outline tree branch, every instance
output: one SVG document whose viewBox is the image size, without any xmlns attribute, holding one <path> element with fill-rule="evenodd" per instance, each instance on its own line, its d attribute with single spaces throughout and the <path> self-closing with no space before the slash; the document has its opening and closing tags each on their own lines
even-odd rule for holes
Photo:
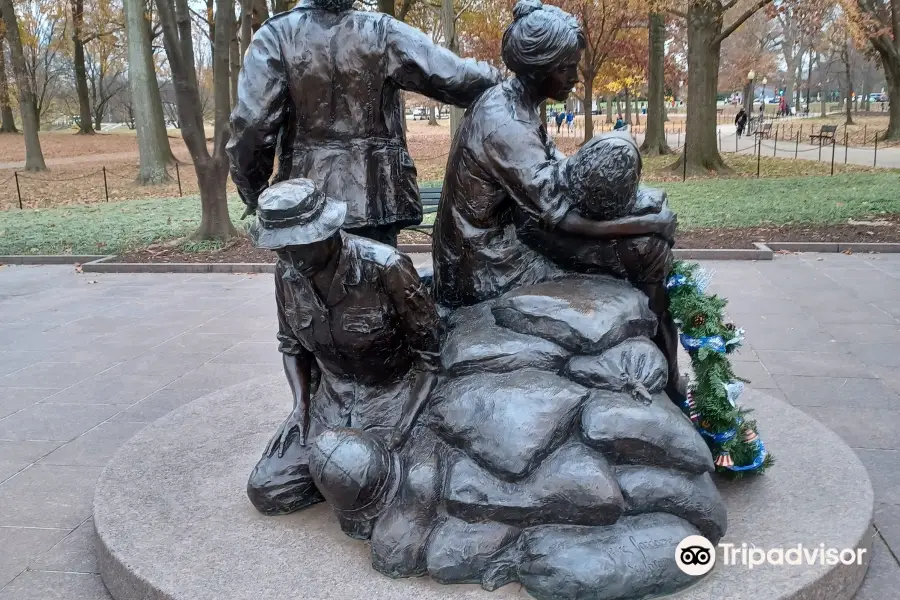
<svg viewBox="0 0 900 600">
<path fill-rule="evenodd" d="M 679 18 L 681 18 L 687 20 L 687 13 L 683 12 L 676 9 L 670 8 L 665 11 Z"/>
<path fill-rule="evenodd" d="M 724 4 L 722 8 L 724 14 L 725 11 L 726 12 L 737 5 L 740 1 L 741 0 L 730 0 Z"/>
<path fill-rule="evenodd" d="M 399 12 L 396 18 L 401 21 L 405 21 L 406 18 L 413 4 L 414 0 L 404 0 Z"/>
<path fill-rule="evenodd" d="M 774 0 L 758 0 L 755 4 L 748 9 L 741 15 L 727 28 L 714 39 L 713 44 L 718 44 L 735 32 L 739 27 L 759 10 L 773 1 Z"/>
</svg>

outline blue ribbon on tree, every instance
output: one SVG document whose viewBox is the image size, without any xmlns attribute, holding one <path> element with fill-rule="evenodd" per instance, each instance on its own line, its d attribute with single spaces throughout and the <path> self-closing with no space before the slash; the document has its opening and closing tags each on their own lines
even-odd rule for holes
<svg viewBox="0 0 900 600">
<path fill-rule="evenodd" d="M 729 441 L 734 438 L 737 432 L 733 429 L 720 433 L 714 433 L 701 428 L 699 431 L 702 435 L 721 445 Z"/>
<path fill-rule="evenodd" d="M 712 278 L 712 273 L 704 269 L 697 269 L 692 275 L 690 279 L 684 274 L 675 274 L 670 276 L 666 282 L 666 289 L 668 290 L 687 285 L 692 285 L 700 294 L 704 294 Z"/>
<path fill-rule="evenodd" d="M 676 274 L 671 276 L 670 276 L 666 282 L 666 289 L 668 290 L 685 285 L 689 282 L 686 276 L 681 274 Z"/>
<path fill-rule="evenodd" d="M 741 472 L 742 471 L 750 471 L 759 469 L 765 460 L 767 453 L 763 443 L 761 439 L 757 439 L 755 442 L 757 446 L 757 454 L 753 462 L 747 465 L 739 466 L 734 466 L 728 467 L 729 470 Z"/>
<path fill-rule="evenodd" d="M 725 354 L 726 350 L 726 342 L 723 337 L 718 335 L 701 337 L 694 337 L 681 333 L 680 340 L 684 348 L 689 351 L 699 350 L 703 348 L 716 352 Z"/>
</svg>

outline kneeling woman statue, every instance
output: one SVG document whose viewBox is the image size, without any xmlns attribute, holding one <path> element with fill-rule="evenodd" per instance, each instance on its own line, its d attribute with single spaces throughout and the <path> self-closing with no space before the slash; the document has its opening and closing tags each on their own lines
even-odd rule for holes
<svg viewBox="0 0 900 600">
<path fill-rule="evenodd" d="M 540 119 L 539 105 L 548 98 L 564 102 L 576 83 L 585 40 L 576 18 L 563 11 L 535 0 L 519 0 L 514 9 L 514 20 L 502 39 L 502 59 L 516 76 L 488 90 L 465 114 L 449 157 L 433 242 L 436 301 L 451 308 L 472 305 L 501 295 L 514 288 L 557 278 L 569 271 L 604 272 L 628 279 L 647 295 L 660 324 L 655 341 L 669 361 L 668 395 L 677 401 L 682 399 L 677 366 L 677 329 L 669 312 L 665 282 L 672 265 L 672 242 L 677 218 L 665 205 L 664 194 L 638 189 L 641 156 L 626 133 L 595 139 L 569 159 L 557 150 Z M 602 212 L 589 207 L 610 207 L 604 219 L 597 218 Z"/>
</svg>

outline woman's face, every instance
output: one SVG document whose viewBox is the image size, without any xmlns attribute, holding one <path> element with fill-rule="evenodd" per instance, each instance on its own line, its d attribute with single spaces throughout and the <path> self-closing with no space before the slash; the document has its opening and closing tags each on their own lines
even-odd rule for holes
<svg viewBox="0 0 900 600">
<path fill-rule="evenodd" d="M 539 87 L 539 91 L 543 97 L 551 98 L 557 101 L 565 101 L 579 80 L 578 68 L 582 55 L 582 51 L 578 50 L 556 69 L 548 74 L 541 83 Z"/>
</svg>

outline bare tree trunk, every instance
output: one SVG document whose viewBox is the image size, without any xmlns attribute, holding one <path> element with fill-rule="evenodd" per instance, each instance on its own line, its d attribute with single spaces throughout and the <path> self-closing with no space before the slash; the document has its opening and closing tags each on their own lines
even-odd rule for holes
<svg viewBox="0 0 900 600">
<path fill-rule="evenodd" d="M 584 114 L 584 138 L 583 143 L 587 143 L 594 137 L 593 124 L 593 115 L 592 110 L 585 109 Z M 594 97 L 593 89 L 594 79 L 597 73 L 585 73 L 583 78 L 584 86 L 584 96 L 586 99 L 590 99 Z"/>
<path fill-rule="evenodd" d="M 10 52 L 14 75 L 19 93 L 19 103 L 24 133 L 26 150 L 26 171 L 42 171 L 47 170 L 42 153 L 38 131 L 38 115 L 31 78 L 28 76 L 23 48 L 12 0 L 0 0 L 0 15 L 7 26 L 6 34 Z"/>
<path fill-rule="evenodd" d="M 615 123 L 612 115 L 613 111 L 612 96 L 610 93 L 605 96 L 606 112 L 606 123 L 608 124 Z"/>
<path fill-rule="evenodd" d="M 238 234 L 230 219 L 225 186 L 228 170 L 228 159 L 224 149 L 229 136 L 230 90 L 229 74 L 231 30 L 234 24 L 234 9 L 231 0 L 215 0 L 215 36 L 213 42 L 213 91 L 215 110 L 213 152 L 210 156 L 206 141 L 201 102 L 194 61 L 194 53 L 187 0 L 158 0 L 159 18 L 162 26 L 165 49 L 169 61 L 183 137 L 193 159 L 201 200 L 201 225 L 191 236 L 195 239 L 225 240 Z"/>
<path fill-rule="evenodd" d="M 442 0 L 442 8 L 441 17 L 446 48 L 455 53 L 457 50 L 456 15 L 453 0 Z M 450 140 L 454 139 L 464 112 L 461 108 L 450 105 Z M 385 9 L 383 12 L 393 15 L 394 11 L 393 0 L 379 0 L 379 6 Z"/>
<path fill-rule="evenodd" d="M 846 40 L 841 50 L 841 54 L 845 67 L 846 89 L 846 96 L 845 115 L 846 113 L 845 125 L 850 125 L 854 124 L 852 117 L 852 111 L 854 102 L 853 95 L 853 81 L 850 70 L 850 61 L 849 40 Z"/>
<path fill-rule="evenodd" d="M 80 115 L 79 134 L 93 134 L 90 100 L 87 83 L 83 37 L 83 0 L 71 0 L 71 7 L 73 23 L 73 31 L 72 35 L 74 72 Z"/>
<path fill-rule="evenodd" d="M 667 155 L 671 153 L 664 134 L 665 124 L 664 54 L 665 34 L 665 18 L 663 14 L 657 13 L 651 13 L 649 17 L 649 32 L 648 99 L 645 138 L 640 151 L 647 156 Z"/>
<path fill-rule="evenodd" d="M 0 18 L 0 133 L 17 133 L 18 131 L 16 127 L 9 96 L 8 81 L 4 51 L 5 25 L 4 21 Z"/>
<path fill-rule="evenodd" d="M 229 58 L 230 56 L 229 74 L 231 86 L 230 93 L 231 102 L 230 105 L 232 108 L 236 105 L 238 90 L 238 81 L 241 63 L 240 56 L 240 50 L 238 36 L 238 20 L 235 18 L 232 37 L 230 43 Z M 233 15 L 235 10 L 233 7 L 232 11 Z"/>
<path fill-rule="evenodd" d="M 810 48 L 809 55 L 809 61 L 807 75 L 806 105 L 807 109 L 811 109 L 811 84 L 813 68 L 814 63 L 818 58 L 818 54 L 816 54 L 816 58 L 813 58 L 813 53 L 812 48 Z"/>
<path fill-rule="evenodd" d="M 104 113 L 105 102 L 103 101 L 104 95 L 104 80 L 102 68 L 99 77 L 98 75 L 97 90 L 98 92 L 96 96 L 99 100 L 94 110 L 95 128 L 98 132 L 102 130 L 102 121 Z"/>
<path fill-rule="evenodd" d="M 378 0 L 378 7 L 379 11 L 390 15 L 394 17 L 396 13 L 395 8 L 395 4 L 394 0 Z"/>
<path fill-rule="evenodd" d="M 128 58 L 128 71 L 139 152 L 139 171 L 137 179 L 141 184 L 159 184 L 170 180 L 166 167 L 170 151 L 165 133 L 165 123 L 162 117 L 162 107 L 159 101 L 159 117 L 155 112 L 155 107 L 159 93 L 152 57 L 149 29 L 144 17 L 144 5 L 142 0 L 123 0 Z M 162 126 L 162 138 L 158 133 Z"/>
<path fill-rule="evenodd" d="M 242 61 L 248 47 L 252 34 L 252 0 L 241 0 L 240 44 L 240 56 Z"/>
<path fill-rule="evenodd" d="M 744 88 L 743 107 L 748 116 L 753 114 L 753 95 L 755 84 L 754 80 L 748 80 Z"/>
<path fill-rule="evenodd" d="M 801 112 L 801 94 L 803 63 L 802 58 L 803 54 L 802 51 L 797 62 L 797 69 L 795 78 L 796 84 L 796 96 L 792 100 L 795 104 L 795 114 L 799 115 Z"/>
<path fill-rule="evenodd" d="M 871 64 L 867 59 L 864 71 L 863 86 L 863 101 L 864 99 L 863 109 L 866 113 L 870 111 L 870 96 L 872 92 L 871 87 L 872 87 L 871 78 Z"/>
<path fill-rule="evenodd" d="M 688 9 L 688 87 L 690 91 L 685 128 L 685 150 L 671 169 L 680 172 L 685 168 L 682 163 L 687 155 L 687 172 L 702 176 L 711 171 L 730 171 L 718 151 L 716 135 L 716 102 L 721 42 L 719 38 L 722 31 L 722 16 L 711 3 L 692 1 Z"/>
<path fill-rule="evenodd" d="M 438 126 L 439 124 L 436 117 L 436 109 L 434 105 L 428 106 L 428 126 Z"/>
<path fill-rule="evenodd" d="M 900 60 L 887 62 L 882 55 L 883 70 L 885 74 L 888 91 L 889 119 L 888 127 L 882 139 L 889 140 L 895 140 L 900 139 Z"/>
<path fill-rule="evenodd" d="M 632 125 L 632 105 L 630 91 L 629 87 L 625 87 L 624 93 L 625 109 L 625 121 L 629 126 Z"/>
<path fill-rule="evenodd" d="M 252 6 L 251 15 L 251 28 L 254 33 L 261 27 L 262 23 L 269 18 L 269 10 L 265 0 L 249 0 Z"/>
</svg>

